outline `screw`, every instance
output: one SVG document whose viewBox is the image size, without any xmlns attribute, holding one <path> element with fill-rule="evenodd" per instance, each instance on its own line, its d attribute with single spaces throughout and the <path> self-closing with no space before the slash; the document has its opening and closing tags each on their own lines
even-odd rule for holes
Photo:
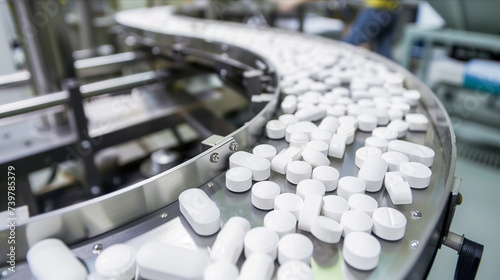
<svg viewBox="0 0 500 280">
<path fill-rule="evenodd" d="M 237 151 L 239 147 L 238 148 L 238 143 L 235 141 L 234 141 L 230 143 L 229 147 L 230 151 Z"/>
<path fill-rule="evenodd" d="M 412 216 L 417 219 L 422 217 L 422 213 L 418 210 L 413 210 L 411 213 Z"/>
<path fill-rule="evenodd" d="M 227 70 L 225 69 L 221 69 L 220 71 L 220 75 L 223 77 L 225 77 L 227 74 Z"/>
<path fill-rule="evenodd" d="M 97 244 L 93 246 L 93 253 L 96 254 L 100 254 L 103 248 L 102 244 Z"/>
<path fill-rule="evenodd" d="M 163 219 L 165 219 L 168 215 L 168 213 L 162 213 L 160 217 Z"/>
<path fill-rule="evenodd" d="M 86 150 L 90 148 L 91 146 L 89 141 L 85 140 L 83 141 L 82 141 L 80 145 L 82 149 Z"/>
<path fill-rule="evenodd" d="M 209 188 L 213 187 L 215 185 L 211 182 L 209 182 L 208 185 Z"/>
<path fill-rule="evenodd" d="M 101 188 L 98 186 L 92 186 L 90 190 L 93 195 L 97 195 L 101 192 Z"/>
<path fill-rule="evenodd" d="M 220 155 L 217 153 L 212 153 L 210 157 L 210 161 L 213 163 L 218 163 L 220 159 Z"/>
<path fill-rule="evenodd" d="M 419 243 L 419 242 L 418 240 L 414 240 L 410 242 L 410 246 L 414 249 L 416 249 L 418 247 Z"/>
</svg>

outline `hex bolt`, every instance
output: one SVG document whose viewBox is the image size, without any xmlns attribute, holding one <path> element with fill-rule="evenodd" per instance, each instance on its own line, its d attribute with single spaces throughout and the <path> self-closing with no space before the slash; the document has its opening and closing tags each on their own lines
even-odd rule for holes
<svg viewBox="0 0 500 280">
<path fill-rule="evenodd" d="M 213 163 L 218 163 L 220 159 L 220 155 L 217 153 L 212 153 L 210 157 L 210 161 Z"/>
<path fill-rule="evenodd" d="M 210 187 L 211 189 L 214 185 L 214 183 L 210 182 L 208 184 L 209 189 Z"/>
<path fill-rule="evenodd" d="M 422 213 L 418 210 L 413 210 L 411 213 L 412 217 L 417 219 L 422 217 Z"/>
<path fill-rule="evenodd" d="M 238 143 L 235 141 L 234 141 L 230 143 L 229 147 L 230 151 L 234 151 L 233 152 L 238 150 L 239 146 L 238 148 Z"/>
<path fill-rule="evenodd" d="M 95 244 L 93 247 L 93 253 L 96 254 L 100 254 L 103 248 L 103 245 L 101 244 Z"/>
<path fill-rule="evenodd" d="M 410 242 L 410 244 L 411 248 L 416 249 L 418 247 L 419 243 L 419 242 L 418 240 L 414 240 Z"/>
</svg>

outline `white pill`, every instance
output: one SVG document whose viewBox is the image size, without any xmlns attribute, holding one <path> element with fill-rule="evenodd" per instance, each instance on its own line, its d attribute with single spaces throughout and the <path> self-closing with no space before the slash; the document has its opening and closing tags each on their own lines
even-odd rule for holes
<svg viewBox="0 0 500 280">
<path fill-rule="evenodd" d="M 278 268 L 277 275 L 277 280 L 315 280 L 314 274 L 310 266 L 300 261 L 290 261 L 282 265 Z"/>
<path fill-rule="evenodd" d="M 358 178 L 362 179 L 365 183 L 367 192 L 376 192 L 380 190 L 382 186 L 383 180 L 388 168 L 388 163 L 380 157 L 371 157 L 366 159 L 360 169 L 358 174 Z"/>
<path fill-rule="evenodd" d="M 237 192 L 244 192 L 250 189 L 252 185 L 252 172 L 248 168 L 242 167 L 235 167 L 230 169 L 226 173 L 226 186 L 230 191 Z"/>
<path fill-rule="evenodd" d="M 310 179 L 312 174 L 312 167 L 309 163 L 302 161 L 291 161 L 287 166 L 286 178 L 289 182 L 293 184 L 297 184 L 301 181 L 306 179 Z"/>
<path fill-rule="evenodd" d="M 369 137 L 365 139 L 365 147 L 372 147 L 379 148 L 384 154 L 387 150 L 388 144 L 388 141 L 384 139 L 375 137 Z"/>
<path fill-rule="evenodd" d="M 313 169 L 312 178 L 321 182 L 322 182 L 325 187 L 325 191 L 329 192 L 334 190 L 337 189 L 338 181 L 340 173 L 334 168 L 330 166 L 319 166 Z"/>
<path fill-rule="evenodd" d="M 271 229 L 266 227 L 255 227 L 247 232 L 244 238 L 244 252 L 246 259 L 250 256 L 255 253 L 261 253 L 266 254 L 274 260 L 276 259 L 279 239 L 279 237 L 277 233 Z"/>
<path fill-rule="evenodd" d="M 371 217 L 373 213 L 378 207 L 378 202 L 372 197 L 365 194 L 355 194 L 351 196 L 350 195 L 348 202 L 350 211 L 351 210 L 358 210 L 363 212 L 367 214 Z"/>
<path fill-rule="evenodd" d="M 404 237 L 407 221 L 406 217 L 399 211 L 393 208 L 387 207 L 382 207 L 375 210 L 372 217 L 373 221 L 373 232 L 378 236 L 383 239 L 391 241 L 399 240 Z"/>
<path fill-rule="evenodd" d="M 326 155 L 316 150 L 306 147 L 301 154 L 304 161 L 307 162 L 312 165 L 313 169 L 314 168 L 318 166 L 326 166 L 330 165 L 330 161 Z"/>
<path fill-rule="evenodd" d="M 293 214 L 285 210 L 273 210 L 265 215 L 263 223 L 264 223 L 264 227 L 268 228 L 272 230 L 277 233 L 280 239 L 287 234 L 296 233 L 296 228 L 297 220 Z"/>
<path fill-rule="evenodd" d="M 398 136 L 398 132 L 392 129 L 390 129 L 386 127 L 376 127 L 372 132 L 372 136 L 384 139 L 388 141 L 396 140 Z"/>
<path fill-rule="evenodd" d="M 342 225 L 343 229 L 343 236 L 345 237 L 354 232 L 362 232 L 371 233 L 373 223 L 372 219 L 369 215 L 364 212 L 357 210 L 350 210 L 342 215 L 340 224 Z"/>
<path fill-rule="evenodd" d="M 410 142 L 399 140 L 389 141 L 388 147 L 388 151 L 394 151 L 402 153 L 408 156 L 409 160 L 413 162 L 418 162 L 423 164 L 429 167 L 432 166 L 435 154 L 435 153 L 431 148 L 421 145 Z"/>
<path fill-rule="evenodd" d="M 238 269 L 235 264 L 229 262 L 223 261 L 219 261 L 209 265 L 205 270 L 203 276 L 203 280 L 237 280 L 239 273 Z"/>
<path fill-rule="evenodd" d="M 369 108 L 365 107 L 355 104 L 352 104 L 348 105 L 348 115 L 353 116 L 357 116 L 361 114 L 367 114 L 375 116 L 377 119 L 377 125 L 386 125 L 389 121 L 389 116 L 386 109 L 376 108 Z"/>
<path fill-rule="evenodd" d="M 295 132 L 290 135 L 290 145 L 291 147 L 295 147 L 300 149 L 304 149 L 309 141 L 309 138 L 307 134 L 299 132 Z"/>
<path fill-rule="evenodd" d="M 310 194 L 305 197 L 303 207 L 299 216 L 298 225 L 299 229 L 307 231 L 311 231 L 312 224 L 317 216 L 318 217 L 321 211 L 322 207 L 323 200 L 321 195 L 314 194 Z"/>
<path fill-rule="evenodd" d="M 307 107 L 299 110 L 295 112 L 295 116 L 300 120 L 298 121 L 317 121 L 325 117 L 326 115 L 326 109 L 322 108 L 318 106 L 309 106 Z"/>
<path fill-rule="evenodd" d="M 323 119 L 318 127 L 318 128 L 322 130 L 331 132 L 332 134 L 336 132 L 337 127 L 339 126 L 339 122 L 337 118 L 333 116 L 328 116 Z"/>
<path fill-rule="evenodd" d="M 328 145 L 330 143 L 333 133 L 332 133 L 328 131 L 322 130 L 318 128 L 319 129 L 317 129 L 311 133 L 311 140 L 323 141 L 324 142 Z"/>
<path fill-rule="evenodd" d="M 271 162 L 271 169 L 275 172 L 282 174 L 286 174 L 287 166 L 289 163 L 295 160 L 299 160 L 301 157 L 302 151 L 300 148 L 294 147 L 289 147 L 289 148 L 282 150 L 279 154 L 275 156 Z"/>
<path fill-rule="evenodd" d="M 391 172 L 387 172 L 385 176 L 384 182 L 385 188 L 389 195 L 391 200 L 394 205 L 407 204 L 412 204 L 412 192 L 410 187 L 408 183 L 404 180 L 399 171 L 393 171 Z"/>
<path fill-rule="evenodd" d="M 341 217 L 344 213 L 348 211 L 349 209 L 348 201 L 342 197 L 341 196 L 333 195 L 328 195 L 324 197 L 323 198 L 323 202 L 322 213 L 323 215 L 332 219 L 340 223 Z"/>
<path fill-rule="evenodd" d="M 382 151 L 378 148 L 372 147 L 362 147 L 357 150 L 356 149 L 355 158 L 355 165 L 359 168 L 361 168 L 364 163 L 368 158 L 375 157 L 379 157 L 382 155 Z"/>
<path fill-rule="evenodd" d="M 314 194 L 322 196 L 326 195 L 325 194 L 325 188 L 324 184 L 320 181 L 313 179 L 306 179 L 301 181 L 297 184 L 296 193 L 298 195 L 303 199 L 309 194 Z"/>
<path fill-rule="evenodd" d="M 243 264 L 241 268 L 240 274 L 238 280 L 253 280 L 258 279 L 267 280 L 271 280 L 272 276 L 274 272 L 274 260 L 266 254 L 259 253 L 255 253 L 248 257 Z"/>
<path fill-rule="evenodd" d="M 357 117 L 351 116 L 342 116 L 338 118 L 339 126 L 349 126 L 355 128 L 353 129 L 357 129 L 358 125 L 358 122 Z"/>
<path fill-rule="evenodd" d="M 358 122 L 358 129 L 362 131 L 369 132 L 370 132 L 377 127 L 377 119 L 375 116 L 367 114 L 361 114 L 357 116 Z"/>
<path fill-rule="evenodd" d="M 371 108 L 375 107 L 375 104 L 373 100 L 371 99 L 361 99 L 359 100 L 358 100 L 357 104 L 361 106 Z"/>
<path fill-rule="evenodd" d="M 243 151 L 238 151 L 234 153 L 229 157 L 229 168 L 240 167 L 244 167 L 249 169 L 252 173 L 252 179 L 256 181 L 262 181 L 268 179 L 270 176 L 270 170 L 271 165 L 269 161 L 262 157 Z"/>
<path fill-rule="evenodd" d="M 432 173 L 431 169 L 423 164 L 416 162 L 407 162 L 400 165 L 400 172 L 402 176 L 408 183 L 412 188 L 422 189 L 428 187 L 430 183 L 431 179 Z"/>
<path fill-rule="evenodd" d="M 179 195 L 179 201 L 180 211 L 193 229 L 198 234 L 204 236 L 212 235 L 218 231 L 220 227 L 220 211 L 212 200 L 208 197 L 206 193 L 200 189 L 196 188 L 192 188 L 184 191 Z"/>
<path fill-rule="evenodd" d="M 335 77 L 330 77 L 332 76 L 325 78 L 324 81 L 325 84 L 332 89 L 335 88 L 339 87 L 341 84 L 341 80 Z"/>
<path fill-rule="evenodd" d="M 347 136 L 345 135 L 334 134 L 330 142 L 328 155 L 332 157 L 339 158 L 343 158 L 345 151 L 347 139 Z"/>
<path fill-rule="evenodd" d="M 364 194 L 365 192 L 366 186 L 365 182 L 361 179 L 353 176 L 346 176 L 341 178 L 340 177 L 338 184 L 337 195 L 344 198 L 344 199 L 348 200 L 351 195 L 358 193 Z"/>
<path fill-rule="evenodd" d="M 402 111 L 398 109 L 394 108 L 389 108 L 387 111 L 389 115 L 389 117 L 391 121 L 396 120 L 402 120 L 402 119 L 404 115 Z"/>
<path fill-rule="evenodd" d="M 330 218 L 322 216 L 318 216 L 315 220 L 312 227 L 311 233 L 318 239 L 323 242 L 332 244 L 339 242 L 342 235 L 343 229 L 341 225 L 336 221 Z"/>
<path fill-rule="evenodd" d="M 312 102 L 310 101 L 301 101 L 297 103 L 297 110 L 305 109 L 306 108 L 311 107 L 315 107 L 317 103 L 316 101 Z"/>
<path fill-rule="evenodd" d="M 286 129 L 285 140 L 289 142 L 290 136 L 292 133 L 297 132 L 301 132 L 307 134 L 310 139 L 311 132 L 312 133 L 317 127 L 317 125 L 311 122 L 307 121 L 300 121 L 300 122 L 293 124 L 289 125 Z"/>
<path fill-rule="evenodd" d="M 83 280 L 87 279 L 87 269 L 73 254 L 69 248 L 60 240 L 51 238 L 40 241 L 30 248 L 26 256 L 31 272 L 36 279 L 43 280 L 49 280 L 58 279 L 62 280 L 67 279 Z"/>
<path fill-rule="evenodd" d="M 283 112 L 283 113 L 288 114 L 292 114 L 296 111 L 297 107 L 297 101 L 284 100 L 280 105 Z"/>
<path fill-rule="evenodd" d="M 403 96 L 408 104 L 412 106 L 416 106 L 418 103 L 421 97 L 421 93 L 417 90 L 409 90 L 405 92 L 404 91 Z"/>
<path fill-rule="evenodd" d="M 347 126 L 342 125 L 338 127 L 337 132 L 338 135 L 344 135 L 346 138 L 346 145 L 349 145 L 353 143 L 354 141 L 355 132 L 355 128 L 348 126 Z"/>
<path fill-rule="evenodd" d="M 274 199 L 280 194 L 281 190 L 278 184 L 270 181 L 262 181 L 264 182 L 259 182 L 253 185 L 252 190 L 252 195 L 251 200 L 253 205 L 257 208 L 263 210 L 269 210 L 273 209 L 274 205 Z"/>
<path fill-rule="evenodd" d="M 406 136 L 407 133 L 409 128 L 409 123 L 406 122 L 401 120 L 392 120 L 387 126 L 387 128 L 396 131 L 398 134 L 397 138 L 401 138 L 405 136 Z"/>
<path fill-rule="evenodd" d="M 393 151 L 389 151 L 382 154 L 381 157 L 383 159 L 388 163 L 389 171 L 399 171 L 400 165 L 405 162 L 409 162 L 409 158 L 405 154 L 398 152 Z"/>
<path fill-rule="evenodd" d="M 351 98 L 347 97 L 341 97 L 337 99 L 337 103 L 339 104 L 346 105 L 353 104 L 354 102 Z"/>
<path fill-rule="evenodd" d="M 196 251 L 157 242 L 152 242 L 144 245 L 138 249 L 136 260 L 141 278 L 154 280 L 173 279 L 202 279 L 205 268 L 209 265 L 209 255 L 202 251 Z"/>
<path fill-rule="evenodd" d="M 329 142 L 327 143 L 322 141 L 316 140 L 312 140 L 306 144 L 306 148 L 318 151 L 326 156 L 328 155 L 329 146 Z"/>
<path fill-rule="evenodd" d="M 243 242 L 245 234 L 250 230 L 251 226 L 249 222 L 245 219 L 241 217 L 236 216 L 229 219 L 217 236 L 210 253 L 210 257 L 213 262 L 223 261 L 233 263 L 231 264 L 236 264 L 242 252 L 243 248 Z"/>
<path fill-rule="evenodd" d="M 95 268 L 98 275 L 103 279 L 129 280 L 134 278 L 136 272 L 135 253 L 133 247 L 123 244 L 115 244 L 103 250 L 98 256 L 95 263 Z"/>
<path fill-rule="evenodd" d="M 284 210 L 289 212 L 294 215 L 297 220 L 299 219 L 300 213 L 303 207 L 303 201 L 301 197 L 295 194 L 291 193 L 285 193 L 281 194 L 277 197 L 276 198 L 274 202 L 274 209 L 277 210 Z"/>
<path fill-rule="evenodd" d="M 337 104 L 327 109 L 327 114 L 328 116 L 337 117 L 345 116 L 347 109 L 348 108 L 344 105 Z"/>
<path fill-rule="evenodd" d="M 273 139 L 281 139 L 285 137 L 285 131 L 287 126 L 282 122 L 278 120 L 272 120 L 267 122 L 266 127 L 266 131 L 268 138 Z"/>
<path fill-rule="evenodd" d="M 356 232 L 347 236 L 344 240 L 343 250 L 342 250 L 344 259 L 349 265 L 359 270 L 369 270 L 373 269 L 378 265 L 381 248 L 380 242 L 376 238 L 369 234 L 364 232 Z"/>
<path fill-rule="evenodd" d="M 294 233 L 285 236 L 280 239 L 278 247 L 278 262 L 283 265 L 290 261 L 300 261 L 305 263 L 310 264 L 313 251 L 313 244 L 310 239 L 303 235 L 298 233 Z"/>
<path fill-rule="evenodd" d="M 422 114 L 407 114 L 405 117 L 406 122 L 410 123 L 409 124 L 409 130 L 412 131 L 426 131 L 428 126 L 429 121 L 428 120 L 426 116 Z"/>
<path fill-rule="evenodd" d="M 287 126 L 291 124 L 297 123 L 299 120 L 295 115 L 291 114 L 283 114 L 277 119 L 279 120 L 285 124 Z"/>
<path fill-rule="evenodd" d="M 261 144 L 256 146 L 255 146 L 252 151 L 253 154 L 261 157 L 267 159 L 270 163 L 274 157 L 275 155 L 276 157 L 277 152 L 276 148 L 274 146 L 267 144 Z"/>
<path fill-rule="evenodd" d="M 350 92 L 350 90 L 344 87 L 338 87 L 334 88 L 331 92 L 331 93 L 335 94 L 339 96 L 348 96 Z"/>
</svg>

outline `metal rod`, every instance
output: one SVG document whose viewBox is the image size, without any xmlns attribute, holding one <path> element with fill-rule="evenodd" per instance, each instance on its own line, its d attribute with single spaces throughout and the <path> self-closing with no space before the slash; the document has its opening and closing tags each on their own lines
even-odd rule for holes
<svg viewBox="0 0 500 280">
<path fill-rule="evenodd" d="M 144 52 L 138 51 L 133 52 L 128 52 L 99 57 L 77 60 L 74 63 L 75 70 L 76 70 L 79 77 L 83 77 L 94 76 L 121 70 L 123 65 L 141 61 L 148 58 L 150 56 Z"/>
<path fill-rule="evenodd" d="M 10 74 L 0 76 L 0 88 L 5 88 L 18 86 L 25 85 L 29 84 L 31 77 L 31 73 L 26 70 L 22 70 L 17 72 Z"/>
<path fill-rule="evenodd" d="M 69 94 L 65 91 L 48 94 L 35 97 L 23 100 L 2 105 L 0 105 L 0 119 L 13 116 L 31 112 L 48 108 L 54 106 L 65 104 L 69 99 Z"/>
</svg>

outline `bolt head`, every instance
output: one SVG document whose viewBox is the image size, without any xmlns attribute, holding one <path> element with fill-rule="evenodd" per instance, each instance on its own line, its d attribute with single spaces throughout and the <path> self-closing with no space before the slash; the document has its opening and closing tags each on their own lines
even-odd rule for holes
<svg viewBox="0 0 500 280">
<path fill-rule="evenodd" d="M 220 158 L 220 155 L 218 153 L 214 153 L 212 154 L 211 155 L 210 160 L 212 163 L 216 163 L 219 162 Z"/>
</svg>

